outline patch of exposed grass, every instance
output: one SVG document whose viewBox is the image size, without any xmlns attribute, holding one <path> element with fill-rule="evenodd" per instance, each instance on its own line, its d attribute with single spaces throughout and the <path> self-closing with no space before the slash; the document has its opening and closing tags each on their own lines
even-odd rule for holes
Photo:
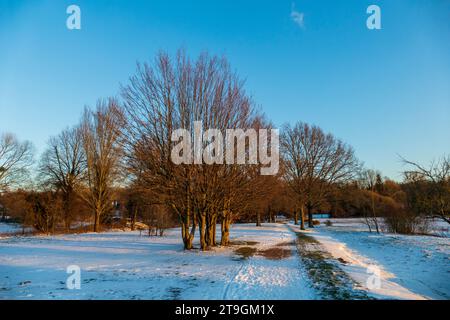
<svg viewBox="0 0 450 320">
<path fill-rule="evenodd" d="M 273 247 L 262 251 L 259 251 L 258 254 L 268 259 L 274 260 L 278 260 L 285 259 L 291 256 L 293 251 L 289 249 L 285 249 L 277 247 Z"/>
<path fill-rule="evenodd" d="M 246 241 L 236 240 L 234 241 L 230 241 L 230 243 L 229 244 L 233 246 L 233 245 L 236 246 L 243 246 L 241 245 L 248 246 L 253 246 L 258 244 L 260 242 L 254 241 Z"/>
<path fill-rule="evenodd" d="M 234 253 L 243 259 L 247 259 L 250 257 L 254 256 L 257 251 L 257 249 L 252 247 L 244 246 L 245 247 L 241 247 L 235 250 Z"/>
<path fill-rule="evenodd" d="M 312 237 L 305 234 L 306 233 L 297 232 L 297 243 L 298 245 L 299 241 L 302 243 L 312 243 L 319 244 L 319 242 L 315 239 Z"/>
<path fill-rule="evenodd" d="M 297 233 L 297 250 L 304 264 L 315 289 L 321 294 L 324 299 L 340 300 L 355 299 L 370 299 L 366 292 L 357 288 L 357 284 L 337 265 L 337 261 L 327 252 L 323 250 L 319 242 L 315 239 L 303 233 Z"/>
<path fill-rule="evenodd" d="M 293 246 L 297 244 L 293 241 L 288 241 L 280 243 L 279 242 L 276 246 L 278 247 L 291 246 Z"/>
</svg>

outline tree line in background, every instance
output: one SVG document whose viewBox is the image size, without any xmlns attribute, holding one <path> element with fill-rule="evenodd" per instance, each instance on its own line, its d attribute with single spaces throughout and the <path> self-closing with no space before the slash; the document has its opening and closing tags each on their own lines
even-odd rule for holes
<svg viewBox="0 0 450 320">
<path fill-rule="evenodd" d="M 427 167 L 403 159 L 410 169 L 404 172 L 404 181 L 400 183 L 382 177 L 380 172 L 364 169 L 350 146 L 318 127 L 301 122 L 281 128 L 280 156 L 281 160 L 280 173 L 272 176 L 260 175 L 260 164 L 233 165 L 216 163 L 203 165 L 189 164 L 176 165 L 170 160 L 174 143 L 171 138 L 175 129 L 184 128 L 193 133 L 194 121 L 202 121 L 203 128 L 228 129 L 270 129 L 273 125 L 255 106 L 243 87 L 243 81 L 231 69 L 226 59 L 202 54 L 193 62 L 181 50 L 173 60 L 165 53 L 160 53 L 152 64 L 138 65 L 136 74 L 121 89 L 120 99 L 111 98 L 98 101 L 95 108 L 85 108 L 79 124 L 51 138 L 37 165 L 33 162 L 33 146 L 28 142 L 20 142 L 11 134 L 2 134 L 0 140 L 0 215 L 12 217 L 23 224 L 41 232 L 71 232 L 83 230 L 100 231 L 103 225 L 112 225 L 121 215 L 128 218 L 120 222 L 133 228 L 148 228 L 150 234 L 163 234 L 165 227 L 181 226 L 181 234 L 185 249 L 192 249 L 195 232 L 199 233 L 201 250 L 217 245 L 216 228 L 220 225 L 220 245 L 229 245 L 230 224 L 237 221 L 272 222 L 278 213 L 290 216 L 303 229 L 314 226 L 312 213 L 327 212 L 336 217 L 364 217 L 370 231 L 380 232 L 382 228 L 401 233 L 426 232 L 427 217 L 438 217 L 450 223 L 450 157 L 444 157 Z M 246 139 L 244 152 L 248 152 L 250 142 Z"/>
</svg>

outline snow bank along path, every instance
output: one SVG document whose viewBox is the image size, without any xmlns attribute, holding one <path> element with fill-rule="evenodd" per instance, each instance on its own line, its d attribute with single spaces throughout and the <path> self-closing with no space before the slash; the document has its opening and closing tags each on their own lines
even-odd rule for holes
<svg viewBox="0 0 450 320">
<path fill-rule="evenodd" d="M 379 298 L 408 299 L 450 299 L 450 239 L 446 238 L 430 236 L 412 236 L 369 233 L 366 226 L 359 220 L 351 219 L 335 219 L 332 226 L 328 227 L 322 225 L 306 233 L 320 242 L 327 251 L 335 258 L 345 262 L 339 266 L 372 295 Z M 381 286 L 370 290 L 365 283 L 370 275 L 367 271 L 368 266 L 374 266 L 380 269 Z"/>
<path fill-rule="evenodd" d="M 246 259 L 239 259 L 234 252 L 237 247 L 219 248 L 206 252 L 196 250 L 189 252 L 183 250 L 178 229 L 170 229 L 164 238 L 141 236 L 136 232 L 114 232 L 56 236 L 16 237 L 0 239 L 0 299 L 314 299 L 315 295 L 304 274 L 300 260 L 295 252 L 295 246 L 288 245 L 295 240 L 295 235 L 284 225 L 270 223 L 258 228 L 251 224 L 242 224 L 233 226 L 231 231 L 232 241 L 258 242 L 250 246 L 260 251 L 272 248 L 281 243 L 292 250 L 292 255 L 284 259 L 272 260 L 257 254 Z M 70 265 L 78 265 L 81 269 L 81 290 L 68 290 L 66 286 L 67 273 L 66 268 Z"/>
</svg>

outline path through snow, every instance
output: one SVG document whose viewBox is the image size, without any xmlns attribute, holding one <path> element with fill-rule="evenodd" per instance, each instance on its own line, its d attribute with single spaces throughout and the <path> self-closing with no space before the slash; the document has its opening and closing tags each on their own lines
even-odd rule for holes
<svg viewBox="0 0 450 320">
<path fill-rule="evenodd" d="M 380 298 L 407 299 L 450 299 L 450 239 L 445 237 L 425 236 L 413 236 L 369 233 L 366 226 L 358 219 L 333 219 L 333 225 L 328 227 L 323 225 L 305 233 L 317 239 L 327 251 L 331 253 L 334 258 L 345 262 L 340 265 L 343 270 L 374 296 Z M 380 269 L 381 284 L 379 288 L 368 289 L 366 283 L 367 279 L 374 273 L 368 273 L 368 266 L 374 266 Z"/>
</svg>

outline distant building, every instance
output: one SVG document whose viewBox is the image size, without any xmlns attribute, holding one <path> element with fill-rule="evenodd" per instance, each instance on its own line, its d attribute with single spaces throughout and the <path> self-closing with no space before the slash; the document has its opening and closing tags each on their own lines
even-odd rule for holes
<svg viewBox="0 0 450 320">
<path fill-rule="evenodd" d="M 331 214 L 329 213 L 316 213 L 312 215 L 313 219 L 327 219 L 331 218 Z"/>
</svg>

